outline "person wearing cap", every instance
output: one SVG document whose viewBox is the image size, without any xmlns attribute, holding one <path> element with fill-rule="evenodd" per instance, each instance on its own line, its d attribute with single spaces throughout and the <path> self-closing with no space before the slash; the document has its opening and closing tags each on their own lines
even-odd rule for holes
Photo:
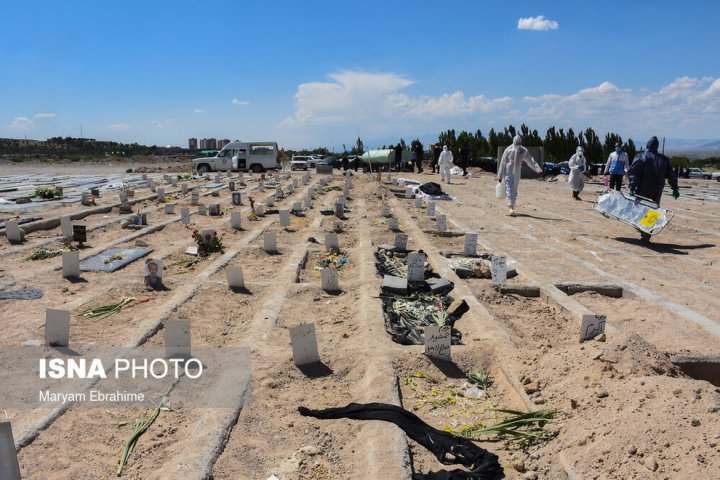
<svg viewBox="0 0 720 480">
<path fill-rule="evenodd" d="M 627 154 L 622 149 L 622 143 L 615 143 L 615 151 L 610 154 L 607 161 L 604 172 L 606 179 L 609 175 L 609 188 L 619 191 L 621 190 L 624 175 L 627 174 L 629 166 L 629 160 Z"/>
<path fill-rule="evenodd" d="M 507 148 L 505 150 L 500 161 L 497 175 L 498 183 L 505 182 L 507 203 L 509 209 L 508 216 L 515 216 L 515 205 L 517 198 L 519 184 L 521 176 L 522 164 L 524 162 L 529 166 L 540 176 L 544 176 L 543 170 L 537 163 L 526 148 L 522 146 L 522 136 L 516 135 L 513 140 L 513 144 Z"/>
</svg>

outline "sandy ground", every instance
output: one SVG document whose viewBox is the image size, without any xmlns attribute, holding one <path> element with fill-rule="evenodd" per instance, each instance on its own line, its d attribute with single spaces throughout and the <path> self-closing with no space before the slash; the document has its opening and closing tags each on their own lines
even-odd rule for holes
<svg viewBox="0 0 720 480">
<path fill-rule="evenodd" d="M 1 344 L 7 347 L 42 342 L 45 308 L 71 310 L 71 343 L 114 346 L 163 345 L 163 324 L 166 319 L 191 319 L 194 347 L 248 347 L 252 356 L 249 391 L 237 408 L 163 410 L 132 453 L 123 478 L 162 478 L 285 479 L 395 479 L 445 468 L 428 452 L 386 422 L 322 421 L 298 415 L 297 406 L 320 408 L 375 401 L 400 404 L 437 428 L 456 432 L 469 425 L 492 423 L 488 408 L 558 409 L 558 417 L 546 427 L 555 438 L 526 449 L 481 437 L 479 445 L 498 454 L 508 478 L 668 478 L 718 478 L 720 446 L 720 392 L 717 385 L 687 377 L 670 359 L 675 355 L 717 355 L 719 350 L 718 247 L 720 216 L 714 199 L 720 186 L 687 181 L 679 201 L 666 197 L 664 206 L 676 209 L 676 219 L 648 246 L 638 244 L 634 230 L 591 211 L 591 199 L 601 186 L 588 184 L 581 203 L 572 200 L 566 183 L 523 180 L 516 218 L 505 217 L 505 207 L 495 199 L 493 176 L 476 172 L 446 188 L 457 200 L 438 203 L 438 213 L 447 214 L 451 232 L 478 231 L 478 250 L 507 255 L 517 261 L 518 274 L 509 284 L 549 287 L 564 282 L 616 284 L 624 288 L 623 298 L 610 298 L 589 291 L 560 300 L 608 316 L 606 340 L 578 343 L 579 315 L 552 300 L 500 294 L 488 279 L 459 279 L 449 270 L 454 260 L 438 255 L 441 250 L 462 250 L 464 238 L 435 235 L 435 223 L 409 199 L 395 198 L 392 185 L 384 184 L 385 199 L 375 198 L 376 183 L 363 175 L 355 177 L 339 242 L 349 261 L 340 278 L 340 294 L 324 293 L 315 266 L 325 247 L 307 240 L 334 231 L 334 217 L 319 214 L 341 195 L 336 189 L 318 195 L 305 217 L 293 217 L 290 229 L 281 228 L 276 214 L 249 221 L 249 206 L 231 207 L 228 188 L 220 188 L 225 214 L 217 218 L 193 214 L 191 226 L 180 225 L 179 208 L 190 204 L 188 197 L 177 198 L 176 214 L 167 215 L 155 199 L 142 204 L 150 225 L 136 237 L 155 249 L 152 256 L 166 260 L 165 292 L 147 292 L 143 287 L 140 261 L 114 273 L 87 272 L 79 283 L 62 279 L 57 258 L 30 262 L 23 258 L 36 247 L 61 248 L 59 229 L 30 233 L 24 246 L 0 242 L 0 288 L 5 291 L 27 286 L 43 289 L 44 297 L 34 301 L 0 300 Z M 382 204 L 389 204 L 412 248 L 425 250 L 435 271 L 457 283 L 453 295 L 467 300 L 472 309 L 455 325 L 463 334 L 463 345 L 454 347 L 452 363 L 429 361 L 421 347 L 396 345 L 385 332 L 378 294 L 382 280 L 376 273 L 372 253 L 378 244 L 392 243 L 395 235 L 380 218 Z M 148 415 L 149 409 L 134 407 L 112 409 L 73 407 L 48 421 L 49 409 L 7 408 L 16 440 L 27 435 L 32 440 L 17 451 L 23 478 L 111 478 L 135 419 Z M 91 233 L 82 258 L 112 245 L 133 246 L 136 239 L 122 240 L 135 232 L 121 228 L 117 211 L 83 218 Z M 315 322 L 322 363 L 302 370 L 293 364 L 288 329 L 304 322 Z M 189 268 L 181 264 L 193 229 L 215 229 L 224 237 L 225 251 L 212 254 Z M 79 316 L 79 312 L 129 296 L 148 299 L 100 322 Z M 495 381 L 482 398 L 462 396 L 470 371 L 485 371 Z M 235 293 L 227 288 L 224 266 L 242 265 L 248 291 Z M 278 255 L 263 251 L 263 233 L 277 232 Z M 229 228 L 229 211 L 243 212 L 243 231 Z M 302 185 L 292 196 L 276 201 L 280 208 L 288 208 L 306 192 Z M 202 204 L 219 201 L 203 188 Z M 407 174 L 422 181 L 438 181 L 437 176 Z M 342 178 L 336 171 L 331 186 L 342 186 Z M 61 173 L 77 172 L 78 165 L 66 165 Z M 170 220 L 164 228 L 153 232 L 151 226 Z M 29 173 L 35 166 L 11 166 Z M 702 195 L 684 195 L 696 188 Z"/>
</svg>

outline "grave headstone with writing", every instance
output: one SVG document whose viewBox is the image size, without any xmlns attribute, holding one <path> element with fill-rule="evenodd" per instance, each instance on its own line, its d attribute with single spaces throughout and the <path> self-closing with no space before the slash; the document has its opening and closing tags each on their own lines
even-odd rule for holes
<svg viewBox="0 0 720 480">
<path fill-rule="evenodd" d="M 399 233 L 395 235 L 395 240 L 394 244 L 397 249 L 402 252 L 407 250 L 408 234 Z"/>
<path fill-rule="evenodd" d="M 446 232 L 447 230 L 447 220 L 446 215 L 437 215 L 436 218 L 436 228 L 438 232 Z"/>
<path fill-rule="evenodd" d="M 320 360 L 314 322 L 307 324 L 303 324 L 290 328 L 289 332 L 292 346 L 293 358 L 295 365 L 300 366 L 319 362 Z"/>
<path fill-rule="evenodd" d="M 466 232 L 464 239 L 464 255 L 469 256 L 475 256 L 477 253 L 477 232 Z"/>
<path fill-rule="evenodd" d="M 492 280 L 494 284 L 498 285 L 505 284 L 507 279 L 507 264 L 505 256 L 493 256 L 491 260 L 491 270 Z"/>
<path fill-rule="evenodd" d="M 229 191 L 234 192 L 235 190 L 235 182 L 233 181 L 229 181 L 228 186 Z"/>
<path fill-rule="evenodd" d="M 232 195 L 232 203 L 234 206 L 238 206 L 242 205 L 242 197 L 241 192 L 233 192 Z"/>
<path fill-rule="evenodd" d="M 407 255 L 407 264 L 408 268 L 407 273 L 407 279 L 412 282 L 423 281 L 425 278 L 425 263 L 426 257 L 424 253 L 418 252 L 412 252 Z"/>
<path fill-rule="evenodd" d="M 587 340 L 591 340 L 605 331 L 607 317 L 605 315 L 587 314 L 583 314 L 582 318 L 580 334 L 580 342 Z"/>
<path fill-rule="evenodd" d="M 430 357 L 446 361 L 451 360 L 451 327 L 448 325 L 430 325 L 425 327 L 424 326 L 425 346 L 425 354 Z"/>
<path fill-rule="evenodd" d="M 422 199 L 423 198 L 417 197 L 415 199 L 415 208 L 422 208 L 423 204 Z"/>
<path fill-rule="evenodd" d="M 189 208 L 185 207 L 186 208 L 181 208 L 181 220 L 182 224 L 187 225 L 190 223 L 190 212 Z"/>
<path fill-rule="evenodd" d="M 208 207 L 208 212 L 210 216 L 217 216 L 221 215 L 221 208 L 220 204 L 209 204 Z"/>
<path fill-rule="evenodd" d="M 382 216 L 385 217 L 390 217 L 391 215 L 391 211 L 389 205 L 383 205 L 382 208 Z"/>
<path fill-rule="evenodd" d="M 199 193 L 197 192 L 193 192 L 191 195 L 191 205 L 193 206 L 197 206 L 199 203 Z"/>
<path fill-rule="evenodd" d="M 435 217 L 435 202 L 428 202 L 427 209 L 427 213 L 428 217 L 433 218 Z"/>
<path fill-rule="evenodd" d="M 399 228 L 398 219 L 393 217 L 388 219 L 389 229 L 392 231 L 397 231 Z"/>
<path fill-rule="evenodd" d="M 165 195 L 164 188 L 160 187 L 159 186 L 156 190 L 157 196 L 158 201 L 163 202 L 165 201 Z"/>
<path fill-rule="evenodd" d="M 166 214 L 173 214 L 175 205 L 173 204 L 166 204 L 164 209 Z"/>
<path fill-rule="evenodd" d="M 84 225 L 73 225 L 73 241 L 80 243 L 81 245 L 87 241 L 87 227 Z"/>
<path fill-rule="evenodd" d="M 199 206 L 198 207 L 198 214 L 201 215 L 205 215 L 207 214 L 206 207 L 207 206 L 201 205 Z"/>
</svg>

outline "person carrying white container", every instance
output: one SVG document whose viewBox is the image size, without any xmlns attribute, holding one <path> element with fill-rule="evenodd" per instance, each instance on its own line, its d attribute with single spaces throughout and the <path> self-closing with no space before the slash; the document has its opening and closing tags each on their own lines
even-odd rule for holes
<svg viewBox="0 0 720 480">
<path fill-rule="evenodd" d="M 514 137 L 512 145 L 505 149 L 499 164 L 497 177 L 499 183 L 504 182 L 506 189 L 506 198 L 509 209 L 508 216 L 514 216 L 519 184 L 521 176 L 522 163 L 524 162 L 542 177 L 543 173 L 541 168 L 522 144 L 522 137 L 518 135 Z"/>
<path fill-rule="evenodd" d="M 586 160 L 584 156 L 584 151 L 583 147 L 578 146 L 574 155 L 570 159 L 568 163 L 570 170 L 569 180 L 568 180 L 573 192 L 573 198 L 576 200 L 581 200 L 579 195 L 584 188 L 584 173 L 586 169 Z"/>
<path fill-rule="evenodd" d="M 441 179 L 446 181 L 449 185 L 451 182 L 451 175 L 450 170 L 453 164 L 453 157 L 452 153 L 445 144 L 442 151 L 439 156 L 438 163 Z"/>
</svg>

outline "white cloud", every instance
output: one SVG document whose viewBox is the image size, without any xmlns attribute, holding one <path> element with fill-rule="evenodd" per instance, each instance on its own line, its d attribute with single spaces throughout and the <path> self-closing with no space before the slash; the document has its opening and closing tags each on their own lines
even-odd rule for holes
<svg viewBox="0 0 720 480">
<path fill-rule="evenodd" d="M 197 108 L 193 110 L 193 113 L 198 114 L 205 113 L 205 110 L 200 108 Z"/>
<path fill-rule="evenodd" d="M 521 30 L 533 30 L 538 31 L 557 30 L 559 27 L 559 23 L 556 21 L 547 19 L 542 15 L 534 17 L 520 18 L 518 21 L 517 28 Z"/>
<path fill-rule="evenodd" d="M 32 120 L 26 117 L 15 117 L 13 121 L 7 126 L 12 129 L 19 130 L 28 128 L 33 124 Z"/>
<path fill-rule="evenodd" d="M 277 127 L 280 135 L 302 143 L 312 138 L 317 142 L 336 141 L 338 137 L 354 137 L 359 130 L 364 138 L 383 138 L 396 135 L 418 135 L 450 128 L 475 130 L 524 123 L 541 130 L 549 126 L 572 127 L 577 130 L 591 126 L 598 132 L 614 131 L 633 138 L 662 133 L 672 137 L 717 138 L 716 125 L 720 124 L 720 79 L 711 77 L 682 77 L 654 89 L 625 87 L 608 81 L 567 93 L 548 93 L 535 96 L 492 98 L 482 94 L 469 95 L 461 91 L 432 95 L 410 94 L 407 88 L 415 84 L 414 80 L 394 73 L 375 73 L 347 71 L 329 75 L 329 81 L 304 83 L 297 86 L 295 110 Z"/>
<path fill-rule="evenodd" d="M 111 124 L 106 126 L 107 129 L 115 131 L 122 131 L 127 130 L 130 128 L 128 124 L 124 123 L 119 123 L 115 124 Z"/>
<path fill-rule="evenodd" d="M 34 118 L 39 119 L 51 119 L 55 118 L 56 114 L 54 113 L 36 113 L 34 116 Z"/>
<path fill-rule="evenodd" d="M 157 128 L 165 128 L 171 121 L 172 123 L 172 119 L 168 118 L 167 118 L 163 120 L 152 120 L 151 123 Z"/>
<path fill-rule="evenodd" d="M 244 106 L 250 105 L 250 102 L 241 100 L 237 98 L 233 98 L 231 102 L 233 105 Z"/>
</svg>

